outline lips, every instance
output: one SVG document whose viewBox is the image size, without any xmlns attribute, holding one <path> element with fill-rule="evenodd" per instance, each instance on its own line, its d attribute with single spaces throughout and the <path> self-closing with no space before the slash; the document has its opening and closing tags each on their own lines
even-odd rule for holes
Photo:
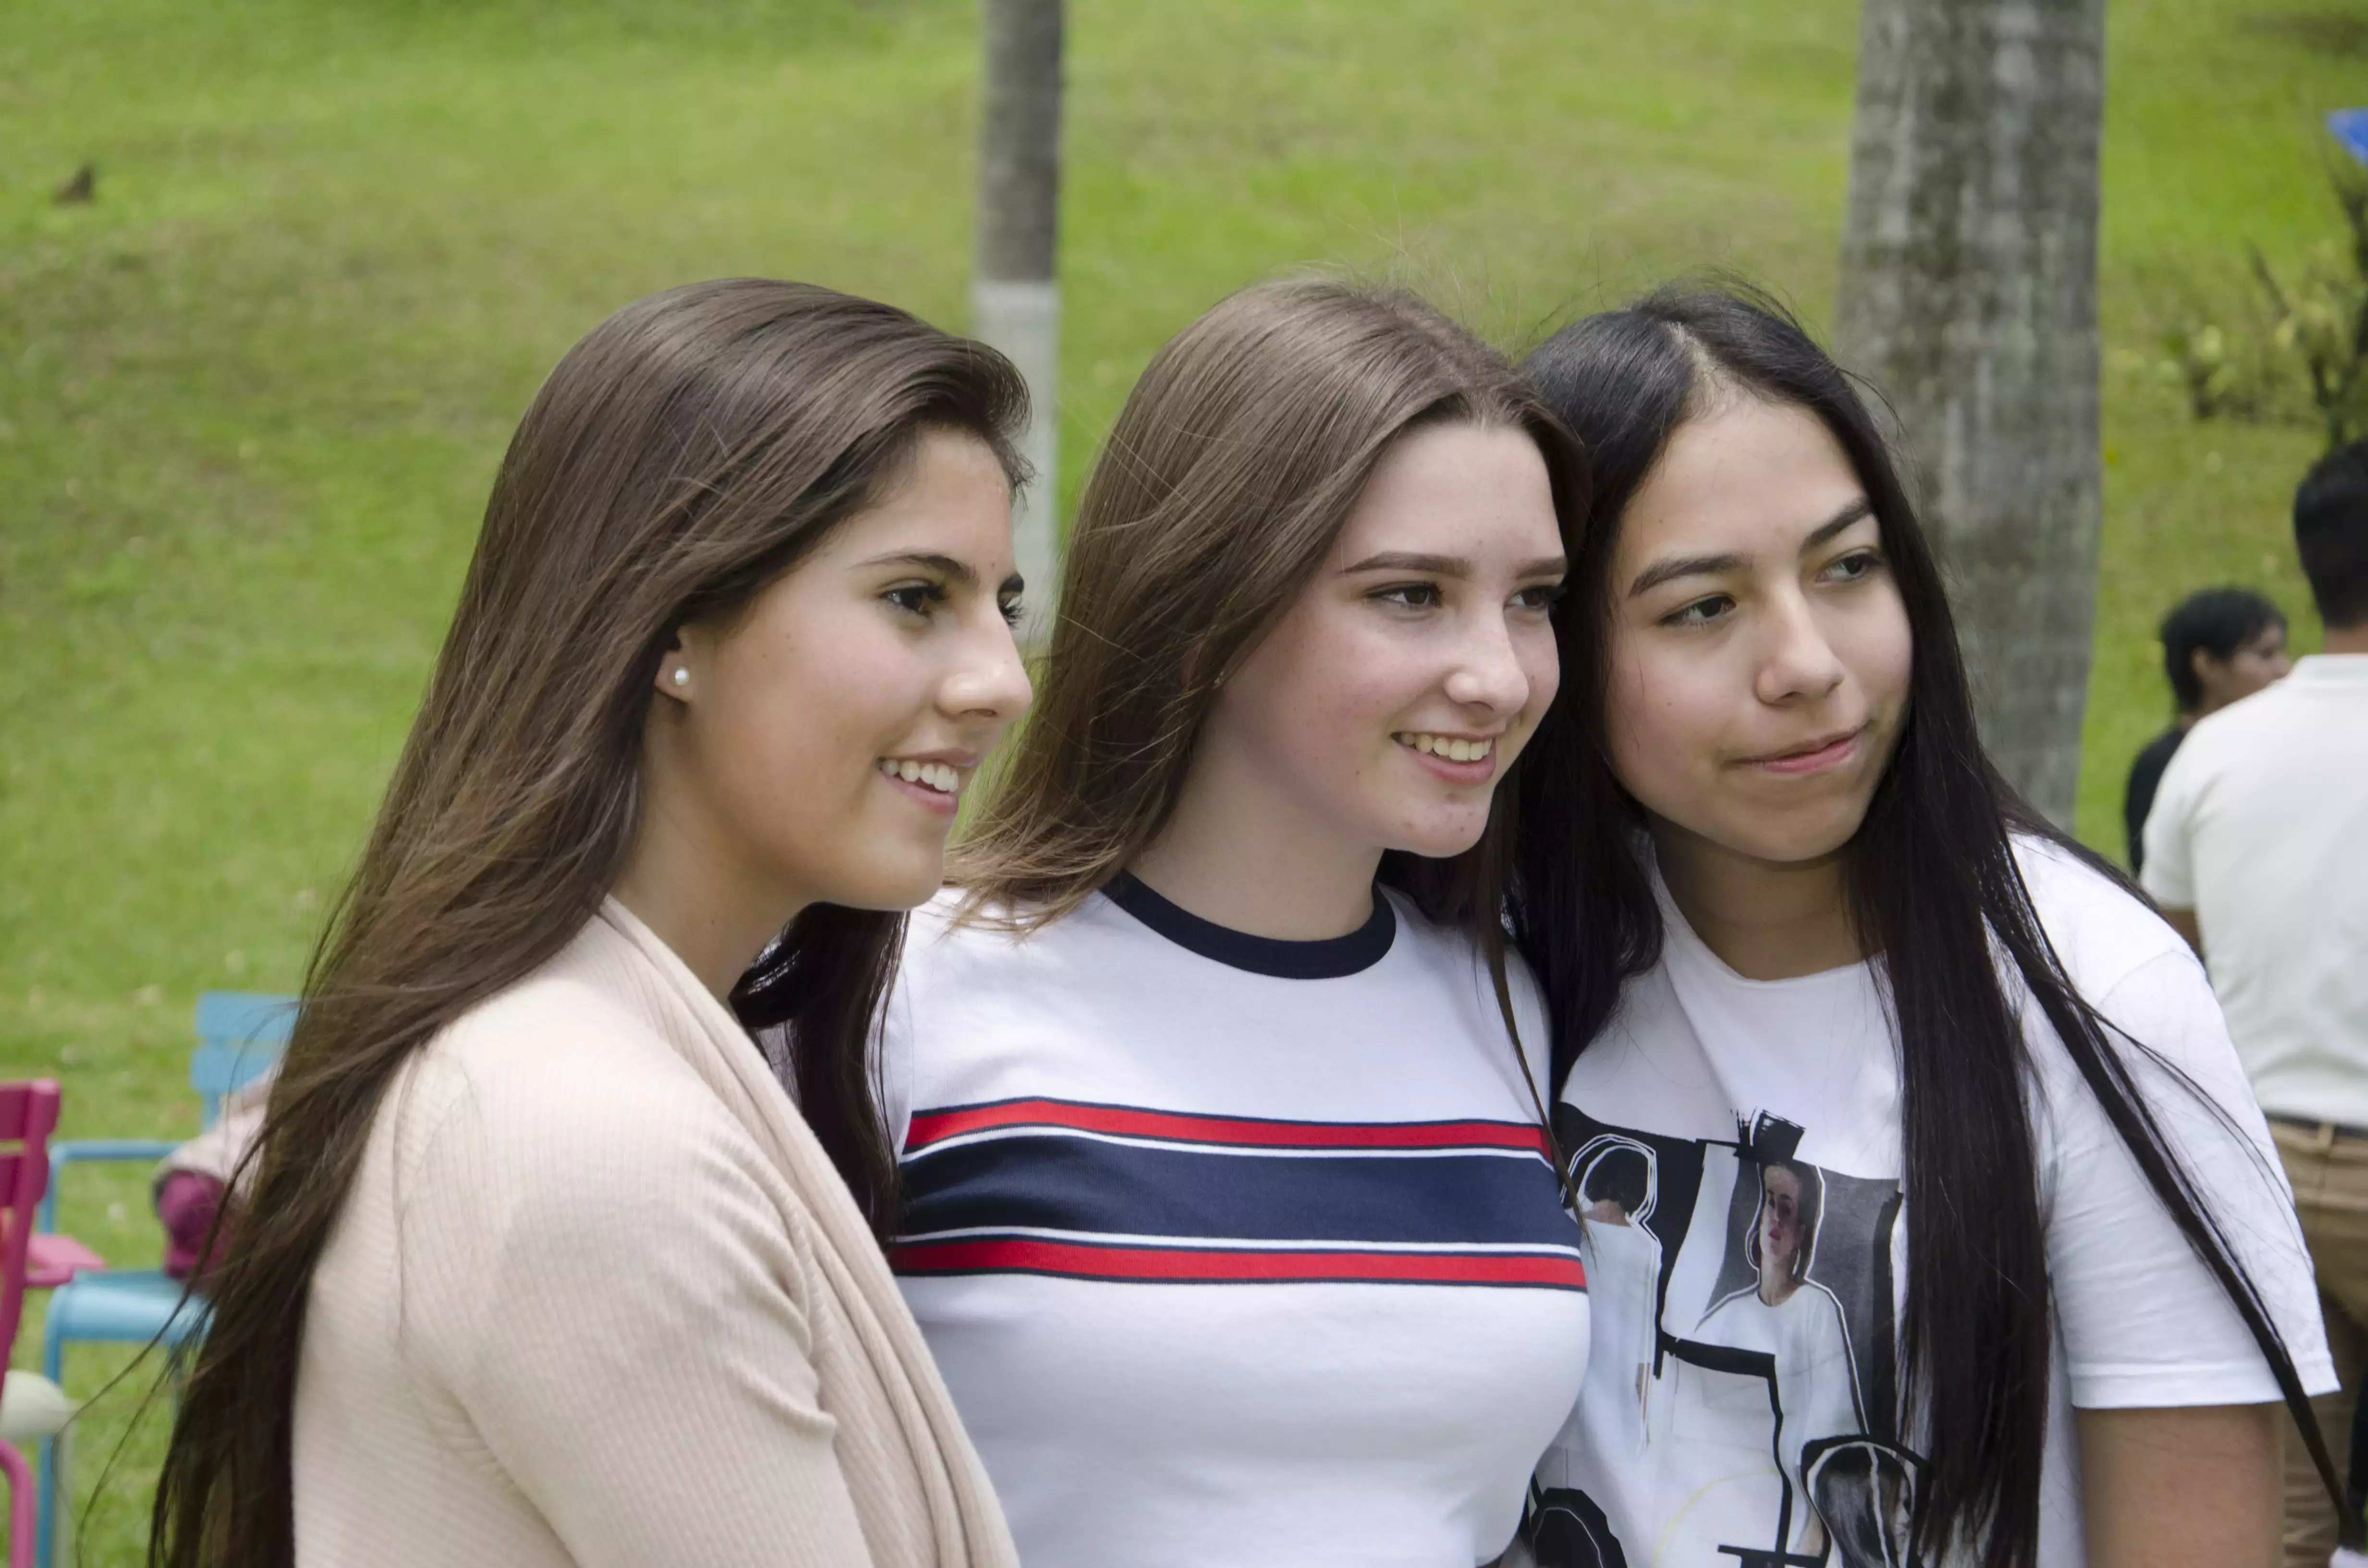
<svg viewBox="0 0 2368 1568">
<path fill-rule="evenodd" d="M 1456 735 L 1436 732 L 1396 732 L 1393 737 L 1417 765 L 1452 788 L 1484 787 L 1495 781 L 1502 754 L 1497 744 L 1502 735 Z"/>
<path fill-rule="evenodd" d="M 1748 766 L 1781 776 L 1794 777 L 1824 772 L 1845 763 L 1856 755 L 1866 733 L 1866 725 L 1850 731 L 1820 738 L 1806 744 L 1787 751 L 1748 759 Z"/>
<path fill-rule="evenodd" d="M 1464 763 L 1486 761 L 1493 756 L 1497 737 L 1467 737 L 1424 732 L 1399 732 L 1393 737 L 1400 744 L 1423 755 L 1435 756 L 1449 762 Z"/>
<path fill-rule="evenodd" d="M 883 775 L 949 795 L 958 794 L 962 782 L 960 771 L 951 764 L 931 760 L 884 757 L 878 760 L 877 767 Z"/>
<path fill-rule="evenodd" d="M 876 758 L 875 767 L 890 787 L 930 812 L 950 821 L 958 810 L 962 794 L 981 758 L 976 752 L 949 748 L 928 753 Z"/>
</svg>

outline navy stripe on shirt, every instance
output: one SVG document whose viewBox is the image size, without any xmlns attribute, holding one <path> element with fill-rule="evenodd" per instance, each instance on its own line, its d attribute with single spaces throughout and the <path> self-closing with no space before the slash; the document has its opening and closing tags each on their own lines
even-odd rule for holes
<svg viewBox="0 0 2368 1568">
<path fill-rule="evenodd" d="M 1183 1116 L 1126 1108 L 1028 1100 L 916 1113 L 904 1166 L 906 1226 L 891 1257 L 903 1274 L 1039 1273 L 1087 1278 L 1248 1283 L 1321 1279 L 1584 1288 L 1577 1223 L 1566 1214 L 1537 1129 L 1515 1122 L 1315 1124 Z"/>
</svg>

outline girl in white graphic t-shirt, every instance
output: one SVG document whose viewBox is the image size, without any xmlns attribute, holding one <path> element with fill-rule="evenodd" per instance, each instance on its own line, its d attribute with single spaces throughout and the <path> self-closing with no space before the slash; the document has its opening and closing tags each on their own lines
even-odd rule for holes
<svg viewBox="0 0 2368 1568">
<path fill-rule="evenodd" d="M 1531 836 L 1520 845 L 1512 925 L 1554 1010 L 1557 1125 L 1588 1216 L 1591 1288 L 1626 1309 L 1533 1493 L 1529 1549 L 1542 1563 L 1948 1564 L 2262 1567 L 2274 1560 L 2281 1400 L 2338 1489 L 2303 1395 L 2332 1384 L 2310 1276 L 2283 1186 L 2208 987 L 2182 943 L 2117 876 L 2031 812 L 1985 756 L 1940 574 L 1876 426 L 1849 380 L 1778 307 L 1735 291 L 1670 291 L 1565 328 L 1523 367 L 1588 449 L 1596 483 L 1562 625 L 1563 697 L 1535 739 L 1517 809 L 1574 823 L 1578 848 Z M 1985 645 L 1989 692 L 2010 713 L 2055 678 L 2050 647 L 1997 637 Z M 2054 595 L 2055 557 L 2010 561 L 1973 535 L 1961 568 L 1993 587 Z M 1632 1169 L 1596 1201 L 1587 1183 L 1607 1150 Z"/>
<path fill-rule="evenodd" d="M 1586 481 L 1582 455 L 1502 358 L 1417 299 L 1321 280 L 1252 288 L 1196 321 L 1157 355 L 1120 415 L 1077 513 L 1035 712 L 977 829 L 951 866 L 957 888 L 915 919 L 885 1021 L 883 1088 L 901 1163 L 904 1224 L 892 1257 L 1032 1568 L 1304 1568 L 1310 1564 L 1459 1568 L 1497 1559 L 1515 1534 L 1533 1466 L 1576 1400 L 1588 1346 L 1578 1225 L 1565 1208 L 1543 1122 L 1544 1015 L 1500 922 L 1510 835 L 1505 789 L 1557 686 L 1553 611 Z"/>
</svg>

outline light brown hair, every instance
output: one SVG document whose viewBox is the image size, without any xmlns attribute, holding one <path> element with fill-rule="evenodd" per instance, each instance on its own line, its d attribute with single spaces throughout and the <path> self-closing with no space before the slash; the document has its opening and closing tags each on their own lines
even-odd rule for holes
<svg viewBox="0 0 2368 1568">
<path fill-rule="evenodd" d="M 898 477 L 925 428 L 962 430 L 990 445 L 1016 483 L 1026 389 L 1005 359 L 890 307 L 806 285 L 740 278 L 686 286 L 643 299 L 601 323 L 564 358 L 535 397 L 501 464 L 456 615 L 363 857 L 313 959 L 229 1254 L 211 1286 L 212 1319 L 181 1402 L 154 1506 L 151 1568 L 290 1568 L 293 1562 L 291 1414 L 310 1281 L 360 1162 L 375 1113 L 404 1064 L 444 1026 L 554 956 L 590 920 L 620 869 L 636 820 L 643 730 L 660 659 L 681 625 L 729 618 Z M 866 1063 L 871 1019 L 893 970 L 903 916 L 819 908 L 801 915 L 769 961 L 803 980 L 796 1076 L 800 1108 L 879 1225 L 894 1176 Z"/>
<path fill-rule="evenodd" d="M 1577 443 L 1498 354 L 1415 295 L 1309 278 L 1268 283 L 1237 292 L 1200 317 L 1156 355 L 1119 415 L 1086 490 L 1068 545 L 1057 620 L 1030 720 L 1004 761 L 999 789 L 950 866 L 969 918 L 1027 930 L 1069 913 L 1152 843 L 1169 821 L 1220 680 L 1279 619 L 1319 567 L 1383 456 L 1411 430 L 1450 422 L 1520 429 L 1538 446 L 1565 533 L 1588 508 L 1588 469 Z M 1386 854 L 1381 879 L 1410 893 L 1428 917 L 1468 929 L 1487 959 L 1510 1025 L 1502 924 L 1516 790 L 1501 781 L 1480 843 L 1450 860 Z"/>
</svg>

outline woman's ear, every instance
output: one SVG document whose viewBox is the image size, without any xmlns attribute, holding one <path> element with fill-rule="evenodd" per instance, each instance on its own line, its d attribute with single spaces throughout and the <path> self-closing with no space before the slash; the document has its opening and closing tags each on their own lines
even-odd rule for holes
<svg viewBox="0 0 2368 1568">
<path fill-rule="evenodd" d="M 678 628 L 656 667 L 655 685 L 661 694 L 687 703 L 691 698 L 697 683 L 694 669 L 696 645 L 701 641 L 691 628 Z"/>
</svg>

